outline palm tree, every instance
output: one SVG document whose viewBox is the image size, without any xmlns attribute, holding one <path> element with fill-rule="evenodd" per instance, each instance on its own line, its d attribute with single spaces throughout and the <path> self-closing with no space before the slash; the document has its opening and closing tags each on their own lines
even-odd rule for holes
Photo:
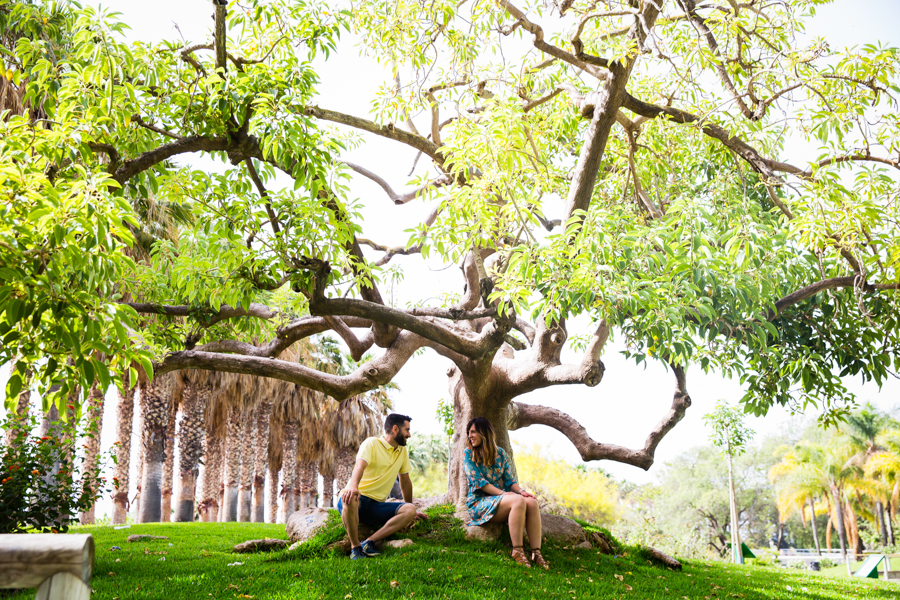
<svg viewBox="0 0 900 600">
<path fill-rule="evenodd" d="M 266 476 L 266 469 L 268 461 L 268 446 L 270 434 L 270 421 L 272 406 L 271 398 L 273 389 L 278 389 L 270 383 L 277 380 L 267 379 L 264 394 L 259 402 L 257 413 L 254 447 L 253 480 L 253 492 L 251 510 L 252 521 L 260 523 L 265 522 L 264 513 L 265 506 L 264 495 Z"/>
<path fill-rule="evenodd" d="M 242 432 L 240 485 L 239 489 L 237 522 L 251 522 L 251 508 L 253 479 L 255 472 L 255 426 L 258 420 L 258 411 L 256 406 L 245 406 L 242 412 L 243 425 Z M 244 390 L 244 394 L 253 394 L 252 390 L 256 389 L 261 378 L 254 377 L 251 384 Z"/>
<path fill-rule="evenodd" d="M 163 375 L 145 383 L 141 388 L 141 413 L 143 420 L 142 432 L 143 462 L 141 480 L 139 513 L 136 520 L 140 523 L 160 522 L 162 514 L 162 498 L 163 472 L 166 459 L 166 440 L 169 421 L 169 396 L 171 389 L 172 379 L 171 375 Z"/>
<path fill-rule="evenodd" d="M 866 462 L 865 469 L 866 476 L 884 483 L 887 498 L 885 519 L 888 531 L 888 538 L 891 545 L 896 545 L 896 537 L 893 522 L 898 513 L 898 504 L 900 504 L 900 424 L 895 423 L 893 427 L 881 433 L 877 439 L 878 445 L 882 449 L 871 455 Z"/>
<path fill-rule="evenodd" d="M 243 412 L 238 400 L 233 396 L 237 394 L 239 399 L 239 383 L 236 382 L 228 399 L 228 414 L 224 447 L 224 470 L 223 489 L 224 493 L 220 516 L 221 522 L 233 522 L 237 520 L 237 511 L 241 457 L 242 417 Z"/>
<path fill-rule="evenodd" d="M 842 437 L 837 436 L 825 445 L 803 441 L 785 450 L 781 461 L 770 470 L 770 479 L 774 481 L 785 480 L 785 487 L 794 483 L 808 496 L 815 488 L 828 499 L 833 522 L 838 532 L 842 555 L 845 563 L 847 559 L 849 521 L 847 513 L 848 506 L 844 496 L 844 488 L 847 482 L 858 475 L 859 469 L 848 464 L 848 459 L 852 454 L 852 450 Z M 830 525 L 826 535 L 830 541 Z"/>
<path fill-rule="evenodd" d="M 176 501 L 175 514 L 175 522 L 193 522 L 195 499 L 200 460 L 203 455 L 203 443 L 205 435 L 205 412 L 211 389 L 211 379 L 217 375 L 213 372 L 200 370 L 186 370 L 179 373 L 183 387 L 182 417 L 178 433 L 179 463 L 179 495 Z"/>
<path fill-rule="evenodd" d="M 104 403 L 104 395 L 96 380 L 90 389 L 87 406 L 87 412 L 88 422 L 85 434 L 88 439 L 85 444 L 85 459 L 83 467 L 85 473 L 90 473 L 96 468 L 99 456 Z M 80 515 L 80 524 L 85 525 L 95 524 L 95 506 L 93 505 Z"/>
<path fill-rule="evenodd" d="M 848 417 L 846 425 L 846 432 L 857 454 L 851 459 L 855 465 L 864 468 L 870 458 L 884 449 L 877 442 L 879 435 L 890 427 L 893 423 L 889 416 L 875 408 L 871 404 L 867 404 L 861 409 Z M 884 504 L 889 492 L 873 481 L 874 485 L 868 486 L 874 500 L 875 518 L 883 546 L 889 542 L 887 519 L 885 517 Z"/>
</svg>

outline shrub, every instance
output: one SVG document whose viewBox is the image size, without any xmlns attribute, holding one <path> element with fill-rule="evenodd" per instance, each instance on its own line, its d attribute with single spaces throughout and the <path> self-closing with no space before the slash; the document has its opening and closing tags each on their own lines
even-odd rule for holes
<svg viewBox="0 0 900 600">
<path fill-rule="evenodd" d="M 14 417 L 0 423 L 0 429 L 14 428 L 15 434 L 11 444 L 0 451 L 0 533 L 14 533 L 33 529 L 44 532 L 65 532 L 70 522 L 76 518 L 79 512 L 89 509 L 104 491 L 105 480 L 100 477 L 104 456 L 97 461 L 97 466 L 88 473 L 77 473 L 78 462 L 83 463 L 83 458 L 76 456 L 72 440 L 77 439 L 77 427 L 75 422 L 58 422 L 53 436 L 36 437 L 29 433 L 38 425 L 35 416 L 25 420 Z"/>
</svg>

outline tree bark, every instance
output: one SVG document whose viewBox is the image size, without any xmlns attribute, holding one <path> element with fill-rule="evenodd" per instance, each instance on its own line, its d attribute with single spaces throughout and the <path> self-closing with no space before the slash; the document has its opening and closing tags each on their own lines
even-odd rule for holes
<svg viewBox="0 0 900 600">
<path fill-rule="evenodd" d="M 141 386 L 141 406 L 143 418 L 143 447 L 144 461 L 141 479 L 141 498 L 137 522 L 142 523 L 153 523 L 161 521 L 162 505 L 162 481 L 164 464 L 166 459 L 166 434 L 169 416 L 168 385 L 162 381 L 162 377 L 157 377 Z"/>
<path fill-rule="evenodd" d="M 837 486 L 831 485 L 831 491 L 834 502 L 835 518 L 835 526 L 837 530 L 842 558 L 845 562 L 847 561 L 848 541 L 844 518 L 843 501 L 842 495 L 840 490 Z"/>
<path fill-rule="evenodd" d="M 810 518 L 814 542 L 816 549 L 818 555 L 821 556 L 821 550 L 818 536 L 817 531 L 815 513 L 815 506 L 813 497 L 809 497 L 809 502 L 811 513 L 811 518 Z"/>
<path fill-rule="evenodd" d="M 114 472 L 114 481 L 116 491 L 113 497 L 113 507 L 112 524 L 117 525 L 126 524 L 129 502 L 131 443 L 134 414 L 134 407 L 135 389 L 129 382 L 125 382 L 126 388 L 118 390 L 118 398 L 116 432 L 116 454 L 117 460 Z"/>
<path fill-rule="evenodd" d="M 301 509 L 311 507 L 310 500 L 313 482 L 313 472 L 315 468 L 315 463 L 307 461 L 298 461 L 299 485 L 298 507 Z"/>
<path fill-rule="evenodd" d="M 95 381 L 89 393 L 87 412 L 88 421 L 86 433 L 87 439 L 85 446 L 85 457 L 83 468 L 83 473 L 91 473 L 97 466 L 100 449 L 104 403 L 104 394 Z M 80 515 L 80 525 L 90 525 L 95 523 L 95 503 L 89 508 Z"/>
<path fill-rule="evenodd" d="M 225 522 L 233 522 L 237 520 L 237 516 L 241 459 L 241 436 L 242 432 L 241 411 L 236 407 L 232 406 L 229 410 L 226 431 L 226 437 L 224 449 L 224 476 L 223 480 L 224 494 L 220 521 Z"/>
<path fill-rule="evenodd" d="M 136 478 L 137 476 L 135 496 L 132 502 L 134 518 L 135 522 L 139 522 L 142 482 L 145 459 L 144 434 L 144 422 L 143 409 L 146 405 L 146 400 L 144 397 L 145 385 L 141 382 L 138 388 L 140 392 L 137 396 L 138 400 L 134 404 L 135 414 L 135 427 L 138 433 L 139 443 L 137 451 Z"/>
<path fill-rule="evenodd" d="M 269 474 L 268 503 L 269 511 L 268 523 L 274 523 L 278 522 L 279 472 L 270 466 L 268 470 Z"/>
<path fill-rule="evenodd" d="M 322 474 L 323 480 L 322 508 L 330 508 L 334 506 L 334 484 L 335 480 L 333 475 L 329 474 Z"/>
<path fill-rule="evenodd" d="M 252 522 L 264 523 L 266 469 L 267 465 L 271 407 L 271 400 L 265 399 L 258 405 L 254 457 L 253 480 L 253 492 L 251 508 Z"/>
<path fill-rule="evenodd" d="M 730 513 L 730 523 L 732 550 L 732 559 L 734 564 L 743 564 L 743 559 L 739 529 L 738 514 L 736 503 L 736 497 L 734 485 L 733 468 L 733 460 L 730 441 L 727 448 L 728 460 L 729 497 Z"/>
<path fill-rule="evenodd" d="M 198 510 L 201 522 L 216 522 L 218 513 L 218 491 L 220 480 L 220 466 L 222 458 L 222 447 L 221 440 L 216 436 L 207 434 L 204 474 L 200 501 L 198 505 Z"/>
<path fill-rule="evenodd" d="M 161 522 L 171 522 L 172 506 L 172 501 L 174 478 L 174 460 L 175 440 L 177 413 L 177 407 L 170 398 L 168 420 L 166 430 L 165 459 L 163 469 L 162 491 L 161 498 Z"/>
<path fill-rule="evenodd" d="M 184 385 L 184 399 L 178 436 L 179 452 L 179 494 L 176 502 L 175 522 L 193 522 L 199 462 L 203 453 L 203 442 L 205 435 L 205 409 L 209 394 L 209 386 L 199 386 L 188 379 Z"/>
<path fill-rule="evenodd" d="M 245 409 L 241 415 L 242 423 L 241 466 L 239 483 L 237 522 L 251 522 L 252 488 L 256 462 L 254 453 L 256 448 L 256 442 L 255 428 L 257 421 L 257 413 L 255 409 Z"/>
<path fill-rule="evenodd" d="M 888 546 L 888 534 L 883 502 L 879 499 L 876 502 L 875 511 L 878 522 L 882 544 L 884 546 Z"/>
<path fill-rule="evenodd" d="M 288 422 L 284 424 L 282 464 L 282 488 L 281 492 L 282 498 L 282 507 L 279 522 L 286 523 L 288 517 L 294 512 L 295 493 L 294 495 L 295 481 L 294 476 L 296 468 L 297 444 L 297 438 L 298 424 L 295 422 Z"/>
</svg>

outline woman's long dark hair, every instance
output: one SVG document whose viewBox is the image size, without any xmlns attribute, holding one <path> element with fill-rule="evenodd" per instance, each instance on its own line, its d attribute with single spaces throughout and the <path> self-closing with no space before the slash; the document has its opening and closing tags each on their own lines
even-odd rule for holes
<svg viewBox="0 0 900 600">
<path fill-rule="evenodd" d="M 498 453 L 495 437 L 495 432 L 489 420 L 483 417 L 476 417 L 468 422 L 466 429 L 467 448 L 471 450 L 473 459 L 476 464 L 491 466 L 495 463 Z M 469 432 L 473 426 L 482 437 L 482 443 L 476 448 L 472 447 L 468 437 Z"/>
</svg>

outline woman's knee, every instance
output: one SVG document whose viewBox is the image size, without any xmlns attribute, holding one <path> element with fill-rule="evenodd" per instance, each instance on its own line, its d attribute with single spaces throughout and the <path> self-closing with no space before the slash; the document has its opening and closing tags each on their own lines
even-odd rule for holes
<svg viewBox="0 0 900 600">
<path fill-rule="evenodd" d="M 519 495 L 511 495 L 512 502 L 512 506 L 516 509 L 523 510 L 526 508 L 526 499 Z"/>
<path fill-rule="evenodd" d="M 539 511 L 539 504 L 535 498 L 526 498 L 525 500 L 526 508 L 529 513 L 533 511 Z"/>
</svg>

